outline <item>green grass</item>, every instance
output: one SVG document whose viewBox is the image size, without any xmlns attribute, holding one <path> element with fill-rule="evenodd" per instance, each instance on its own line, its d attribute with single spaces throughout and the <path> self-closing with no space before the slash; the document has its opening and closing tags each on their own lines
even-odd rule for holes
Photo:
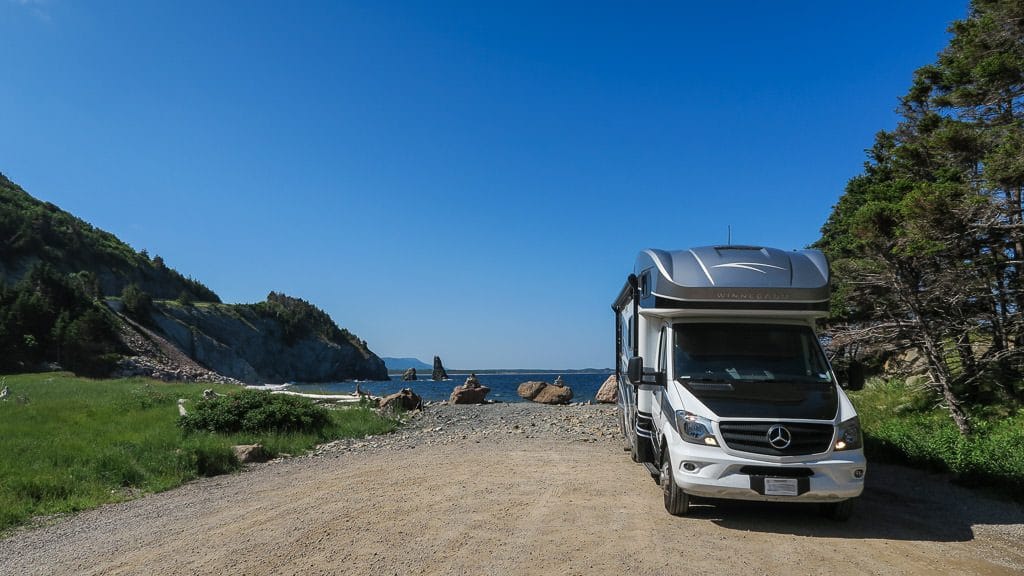
<svg viewBox="0 0 1024 576">
<path fill-rule="evenodd" d="M 186 398 L 193 404 L 201 398 L 203 388 L 211 387 L 223 394 L 238 393 L 238 387 L 164 383 L 141 379 L 96 381 L 59 373 L 0 377 L 10 387 L 11 395 L 0 403 L 0 533 L 39 515 L 71 512 L 133 497 L 138 494 L 166 490 L 200 476 L 216 475 L 237 470 L 239 465 L 232 452 L 231 445 L 261 443 L 270 454 L 299 454 L 321 442 L 344 437 L 358 437 L 389 432 L 399 426 L 395 420 L 383 418 L 366 407 L 330 410 L 331 423 L 318 433 L 247 433 L 223 434 L 186 432 L 178 426 L 177 398 Z"/>
<path fill-rule="evenodd" d="M 909 386 L 899 379 L 887 380 L 873 379 L 862 391 L 849 394 L 859 413 L 865 437 L 866 452 L 869 460 L 903 463 L 936 471 L 953 473 L 961 484 L 991 490 L 1024 501 L 1024 412 L 1014 408 L 996 406 L 970 412 L 974 432 L 967 437 L 961 435 L 945 409 L 937 405 L 937 400 L 931 393 L 918 387 Z"/>
</svg>

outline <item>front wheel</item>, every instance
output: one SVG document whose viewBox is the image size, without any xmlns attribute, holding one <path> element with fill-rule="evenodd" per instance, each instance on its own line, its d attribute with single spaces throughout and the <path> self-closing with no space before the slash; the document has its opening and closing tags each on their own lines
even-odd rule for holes
<svg viewBox="0 0 1024 576">
<path fill-rule="evenodd" d="M 689 497 L 674 481 L 670 459 L 666 448 L 662 461 L 661 468 L 660 482 L 662 487 L 664 499 L 664 505 L 668 513 L 675 516 L 683 516 L 687 514 L 689 506 Z"/>
</svg>

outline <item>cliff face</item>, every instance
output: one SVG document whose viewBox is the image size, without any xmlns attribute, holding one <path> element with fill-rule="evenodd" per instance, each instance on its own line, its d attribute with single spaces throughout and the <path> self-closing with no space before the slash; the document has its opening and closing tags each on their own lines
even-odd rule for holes
<svg viewBox="0 0 1024 576">
<path fill-rule="evenodd" d="M 309 331 L 289 335 L 287 323 L 259 305 L 200 304 L 193 306 L 183 306 L 175 302 L 155 302 L 151 318 L 154 325 L 173 343 L 191 358 L 217 373 L 249 383 L 322 382 L 352 379 L 384 380 L 388 378 L 385 363 L 358 340 L 332 336 Z"/>
<path fill-rule="evenodd" d="M 292 381 L 319 382 L 352 379 L 388 379 L 385 365 L 358 337 L 337 326 L 328 314 L 306 301 L 272 292 L 263 303 L 248 305 L 224 305 L 211 289 L 167 266 L 160 257 L 136 251 L 112 234 L 105 232 L 47 202 L 39 201 L 0 173 L 0 289 L 0 372 L 29 370 L 58 365 L 95 377 L 115 373 L 170 379 L 218 381 L 208 370 L 249 384 Z M 97 304 L 105 296 L 108 306 Z"/>
</svg>

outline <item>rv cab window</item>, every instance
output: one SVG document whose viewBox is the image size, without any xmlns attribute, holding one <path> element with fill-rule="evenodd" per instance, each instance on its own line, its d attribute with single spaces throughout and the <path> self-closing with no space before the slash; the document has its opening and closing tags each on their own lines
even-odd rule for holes
<svg viewBox="0 0 1024 576">
<path fill-rule="evenodd" d="M 830 380 L 827 365 L 811 329 L 803 326 L 761 324 L 695 323 L 674 325 L 673 359 L 676 378 L 710 381 L 772 381 L 821 382 Z"/>
</svg>

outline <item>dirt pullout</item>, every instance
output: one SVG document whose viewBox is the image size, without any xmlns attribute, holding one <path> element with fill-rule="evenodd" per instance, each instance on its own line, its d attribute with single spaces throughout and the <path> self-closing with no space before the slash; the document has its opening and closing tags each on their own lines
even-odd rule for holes
<svg viewBox="0 0 1024 576">
<path fill-rule="evenodd" d="M 929 475 L 897 467 L 872 465 L 869 487 L 852 521 L 840 524 L 820 517 L 814 507 L 730 502 L 701 502 L 685 518 L 670 517 L 663 508 L 660 491 L 644 468 L 631 462 L 614 435 L 614 410 L 593 406 L 523 408 L 520 404 L 460 407 L 433 407 L 406 431 L 384 439 L 339 444 L 314 456 L 256 466 L 238 475 L 202 480 L 169 492 L 84 513 L 48 527 L 21 531 L 0 542 L 0 574 L 587 574 L 1019 574 L 1024 572 L 1024 510 L 1019 506 L 990 500 Z"/>
</svg>

